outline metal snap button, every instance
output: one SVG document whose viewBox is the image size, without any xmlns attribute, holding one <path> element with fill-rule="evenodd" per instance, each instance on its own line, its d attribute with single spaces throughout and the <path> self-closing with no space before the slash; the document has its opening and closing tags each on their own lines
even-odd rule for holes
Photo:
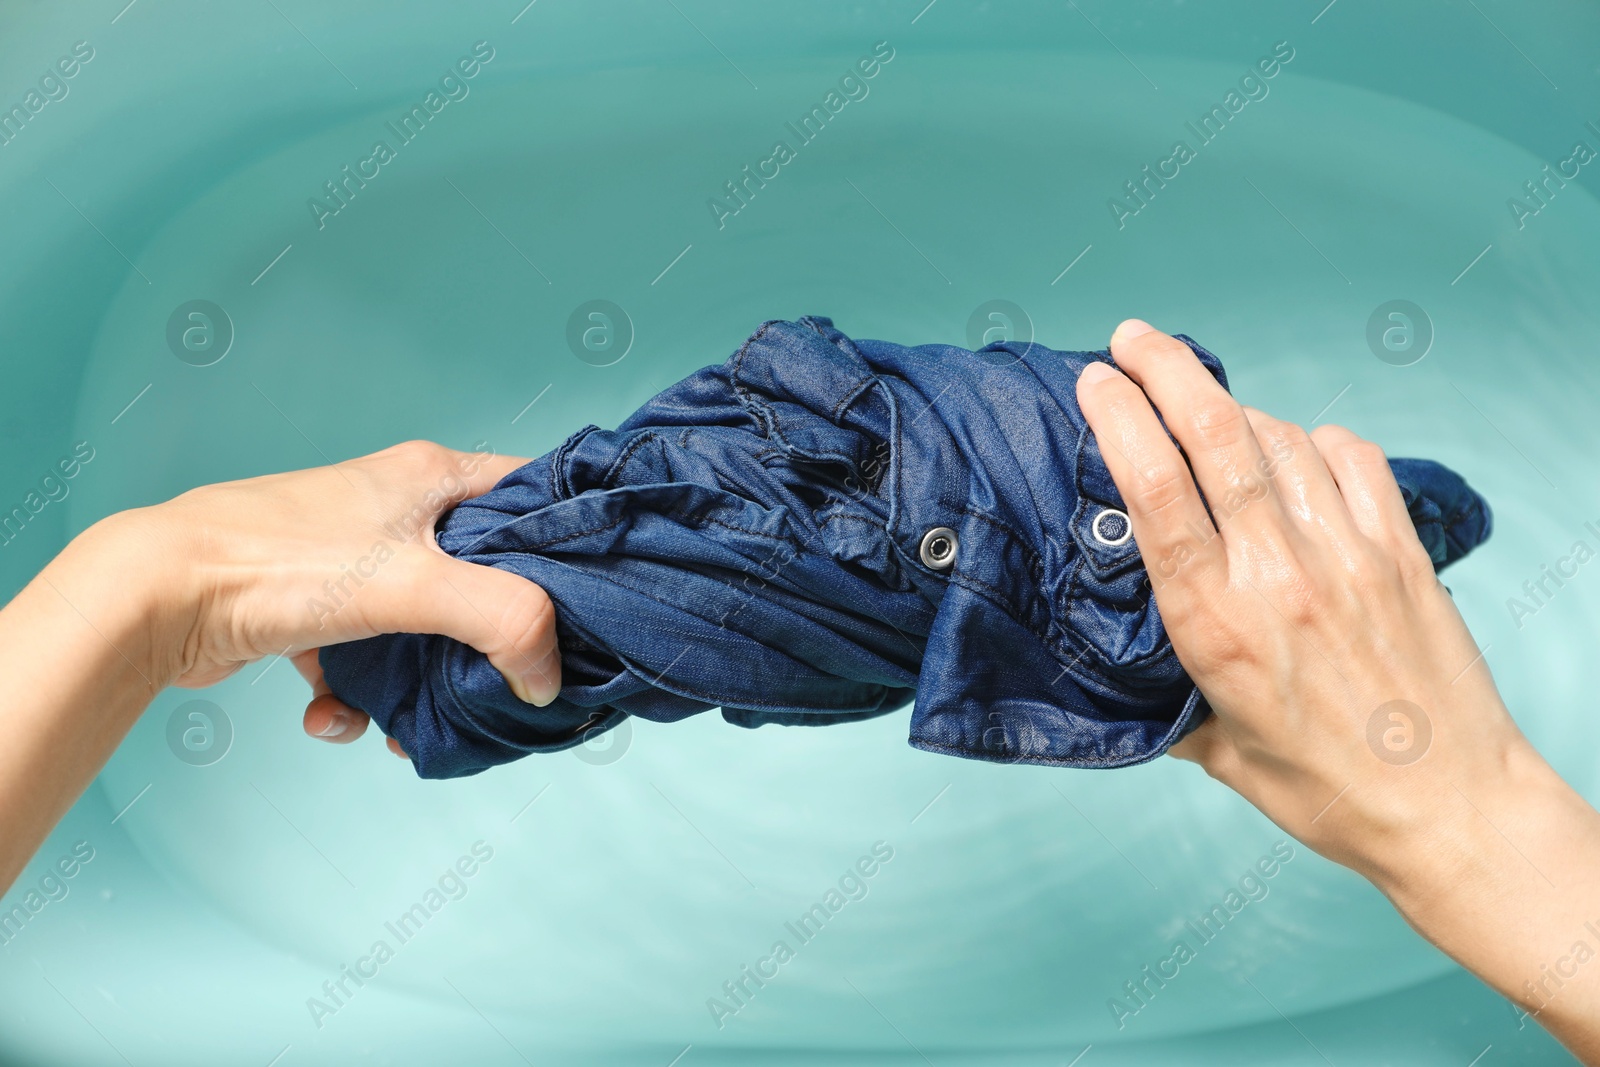
<svg viewBox="0 0 1600 1067">
<path fill-rule="evenodd" d="M 953 565 L 959 544 L 955 530 L 945 527 L 929 529 L 922 539 L 919 552 L 922 563 L 935 570 L 947 570 Z"/>
<path fill-rule="evenodd" d="M 1131 523 L 1126 513 L 1117 509 L 1107 508 L 1099 512 L 1092 521 L 1091 532 L 1096 541 L 1107 546 L 1119 546 L 1128 542 L 1132 535 Z"/>
</svg>

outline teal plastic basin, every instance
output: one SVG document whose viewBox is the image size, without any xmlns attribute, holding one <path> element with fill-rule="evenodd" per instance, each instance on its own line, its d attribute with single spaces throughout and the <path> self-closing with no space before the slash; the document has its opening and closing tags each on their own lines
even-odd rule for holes
<svg viewBox="0 0 1600 1067">
<path fill-rule="evenodd" d="M 728 354 L 762 319 L 827 313 L 852 335 L 960 343 L 991 328 L 1027 329 L 1054 348 L 1097 348 L 1129 314 L 1191 334 L 1223 357 L 1238 395 L 1287 419 L 1344 423 L 1397 454 L 1435 457 L 1463 472 L 1496 508 L 1496 537 L 1447 578 L 1523 728 L 1578 789 L 1600 795 L 1591 675 L 1600 580 L 1582 570 L 1529 615 L 1509 602 L 1600 522 L 1594 167 L 1551 182 L 1582 141 L 1600 150 L 1600 14 L 1575 2 L 1242 3 L 712 2 L 223 3 L 113 0 L 104 6 L 11 4 L 0 17 L 0 108 L 18 106 L 0 149 L 1 510 L 27 513 L 0 549 L 5 588 L 14 589 L 95 518 L 207 482 L 320 464 L 416 437 L 534 457 L 585 423 L 613 424 L 661 387 Z M 24 1064 L 1075 1064 L 1570 1063 L 1548 1038 L 1412 933 L 1371 886 L 1300 847 L 1204 941 L 1190 932 L 1285 836 L 1244 802 L 1175 760 L 1105 774 L 984 765 L 909 750 L 904 713 L 834 730 L 736 729 L 709 715 L 668 728 L 640 722 L 591 746 L 452 782 L 420 782 L 372 736 L 338 749 L 301 735 L 304 686 L 288 664 L 266 660 L 211 690 L 163 693 L 0 906 L 27 914 L 0 949 L 0 1061 Z M 810 938 L 789 929 L 874 847 L 893 857 Z M 1166 984 L 1126 992 L 1186 938 L 1194 955 Z M 90 857 L 54 896 L 27 894 L 73 849 Z M 58 459 L 91 454 L 70 481 L 46 480 Z"/>
</svg>

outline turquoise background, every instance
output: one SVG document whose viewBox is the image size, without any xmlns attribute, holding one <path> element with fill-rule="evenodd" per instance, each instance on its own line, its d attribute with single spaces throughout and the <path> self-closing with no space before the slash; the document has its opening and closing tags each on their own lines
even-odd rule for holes
<svg viewBox="0 0 1600 1067">
<path fill-rule="evenodd" d="M 985 300 L 1015 302 L 1047 345 L 1096 348 L 1128 314 L 1192 334 L 1224 357 L 1237 394 L 1288 419 L 1340 422 L 1400 453 L 1437 457 L 1465 473 L 1497 509 L 1496 538 L 1448 578 L 1522 726 L 1572 783 L 1600 798 L 1591 675 L 1600 581 L 1585 569 L 1532 617 L 1515 620 L 1506 603 L 1598 522 L 1595 165 L 1519 228 L 1506 202 L 1581 139 L 1600 150 L 1600 12 L 1580 2 L 1244 3 L 711 2 L 213 3 L 167 0 L 63 5 L 12 1 L 0 9 L 0 107 L 9 107 L 78 40 L 96 55 L 0 154 L 0 351 L 5 377 L 0 511 L 18 505 L 78 440 L 95 458 L 0 553 L 0 578 L 11 591 L 93 519 L 207 482 L 312 465 L 416 437 L 537 456 L 585 423 L 613 424 L 655 391 L 730 352 L 761 319 L 825 313 L 852 335 L 960 343 Z M 1106 1004 L 1283 837 L 1268 821 L 1192 767 L 1169 761 L 1110 774 L 1000 767 L 931 756 L 905 747 L 905 714 L 827 731 L 733 729 L 711 715 L 447 783 L 418 781 L 371 736 L 340 750 L 300 735 L 304 687 L 288 664 L 267 661 L 208 691 L 164 693 L 5 900 L 6 910 L 79 840 L 96 856 L 0 953 L 0 1060 L 22 1064 L 578 1063 L 1429 1064 L 1570 1063 L 1551 1041 L 1408 930 L 1369 885 L 1304 850 L 1123 1029 Z M 879 840 L 895 857 L 724 1028 L 705 1005 Z M 322 229 L 306 204 L 481 39 L 495 58 Z M 895 58 L 724 228 L 705 206 L 881 40 Z M 1122 229 L 1107 205 L 1282 40 L 1295 58 Z M 306 1004 L 480 840 L 494 858 L 320 1028 Z M 235 334 L 223 359 L 195 367 L 168 348 L 168 319 L 193 299 L 221 305 Z M 1368 348 L 1368 317 L 1391 299 L 1420 305 L 1434 336 L 1421 361 L 1397 367 Z M 624 359 L 578 358 L 566 340 L 573 309 L 599 298 L 623 308 L 634 337 Z M 208 766 L 176 758 L 168 721 L 196 697 L 224 710 L 232 743 Z"/>
</svg>

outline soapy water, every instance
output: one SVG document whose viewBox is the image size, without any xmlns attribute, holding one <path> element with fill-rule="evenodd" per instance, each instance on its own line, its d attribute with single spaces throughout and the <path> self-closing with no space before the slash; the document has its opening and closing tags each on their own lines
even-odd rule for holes
<svg viewBox="0 0 1600 1067">
<path fill-rule="evenodd" d="M 1593 454 L 1596 204 L 1573 186 L 1517 228 L 1503 204 L 1541 163 L 1472 127 L 1415 106 L 1281 70 L 1163 185 L 1125 186 L 1172 157 L 1189 124 L 1241 82 L 1237 66 L 1164 62 L 1161 94 L 1146 94 L 1121 61 L 965 57 L 940 63 L 897 55 L 762 187 L 751 183 L 732 218 L 707 207 L 744 164 L 772 158 L 771 140 L 835 84 L 813 66 L 765 67 L 760 94 L 729 95 L 726 69 L 675 69 L 671 95 L 646 71 L 571 76 L 555 109 L 546 86 L 477 83 L 320 226 L 305 201 L 381 132 L 396 108 L 380 108 L 281 147 L 194 197 L 138 255 L 140 269 L 104 312 L 78 404 L 77 432 L 97 453 L 63 505 L 80 521 L 209 481 L 325 462 L 414 437 L 537 456 L 587 421 L 611 426 L 660 388 L 729 353 L 762 319 L 826 313 L 850 334 L 913 343 L 967 340 L 973 320 L 1060 348 L 1096 348 L 1128 314 L 1189 334 L 1222 356 L 1240 398 L 1299 423 L 1340 421 L 1398 454 L 1433 457 L 1462 472 L 1496 509 L 1495 539 L 1446 577 L 1521 725 L 1570 781 L 1595 800 L 1597 739 L 1587 698 L 1600 569 L 1575 564 L 1574 541 L 1600 548 Z M 230 749 L 209 765 L 178 755 L 168 723 L 194 694 L 163 694 L 100 779 L 112 811 L 154 783 L 119 825 L 169 881 L 317 976 L 257 990 L 303 1039 L 358 1020 L 375 987 L 519 1016 L 551 1038 L 892 1049 L 997 1048 L 1155 1038 L 1292 1015 L 1397 990 L 1448 970 L 1368 885 L 1309 853 L 1193 767 L 1170 761 L 1105 774 L 983 765 L 909 751 L 903 713 L 851 727 L 741 731 L 710 715 L 447 784 L 421 783 L 373 742 L 343 750 L 310 744 L 297 732 L 304 687 L 287 664 L 266 662 L 205 693 L 226 716 Z M 455 897 L 439 880 L 478 845 L 493 852 Z M 629 137 L 596 138 L 594 118 L 627 111 Z M 841 884 L 862 855 L 880 857 L 873 875 Z"/>
</svg>

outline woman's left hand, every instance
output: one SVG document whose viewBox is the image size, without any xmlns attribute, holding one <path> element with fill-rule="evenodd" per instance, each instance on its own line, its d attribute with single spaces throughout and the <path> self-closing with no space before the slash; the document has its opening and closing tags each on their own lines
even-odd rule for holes
<svg viewBox="0 0 1600 1067">
<path fill-rule="evenodd" d="M 319 647 L 391 632 L 440 633 L 483 651 L 522 700 L 541 706 L 553 700 L 561 682 L 551 601 L 538 586 L 512 573 L 454 559 L 438 548 L 433 535 L 435 522 L 449 507 L 487 490 L 526 459 L 456 451 L 427 442 L 411 442 L 337 465 L 205 486 L 163 504 L 117 517 L 152 543 L 152 556 L 181 561 L 171 611 L 186 630 L 168 649 L 170 659 L 156 669 L 182 687 L 212 686 L 252 661 L 275 655 L 288 655 L 314 690 L 303 720 L 307 734 L 335 743 L 351 742 L 364 733 L 369 718 L 331 694 L 318 663 Z"/>
<path fill-rule="evenodd" d="M 0 611 L 0 675 L 9 690 L 0 719 L 0 892 L 4 891 L 53 826 L 81 794 L 156 694 L 169 685 L 204 686 L 219 682 L 252 661 L 275 655 L 291 657 L 314 688 L 303 726 L 314 737 L 342 744 L 362 735 L 369 719 L 329 693 L 316 660 L 319 647 L 391 632 L 439 633 L 484 652 L 520 698 L 540 706 L 553 700 L 561 685 L 553 606 L 542 589 L 517 575 L 449 557 L 434 542 L 435 521 L 454 504 L 488 489 L 525 460 L 411 442 L 337 465 L 201 487 L 165 503 L 112 515 L 80 534 Z"/>
</svg>

